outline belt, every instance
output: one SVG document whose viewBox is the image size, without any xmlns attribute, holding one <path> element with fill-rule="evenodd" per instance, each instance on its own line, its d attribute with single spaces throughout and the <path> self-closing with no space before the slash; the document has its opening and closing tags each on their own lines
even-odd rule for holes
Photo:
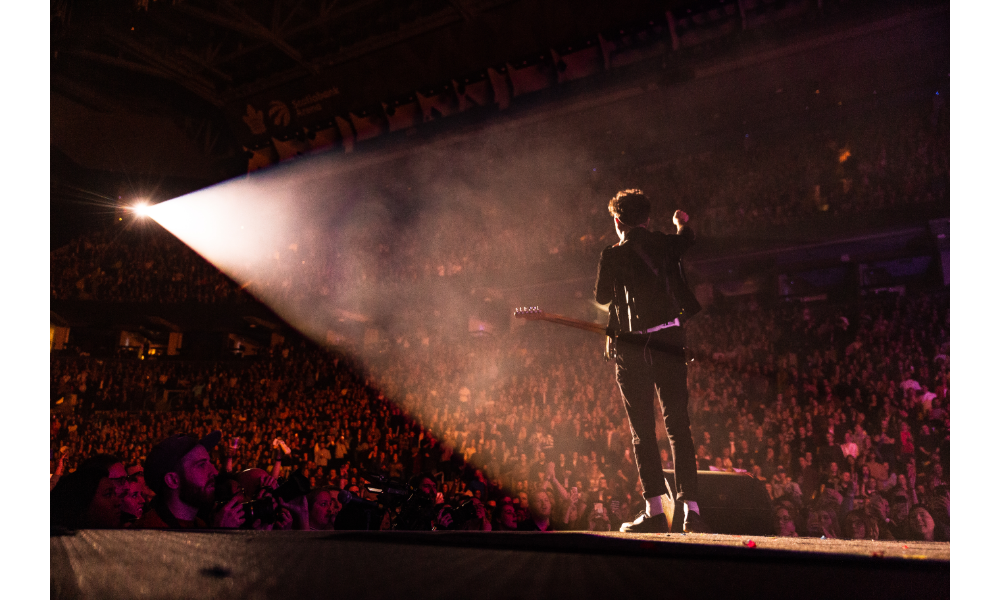
<svg viewBox="0 0 1000 600">
<path fill-rule="evenodd" d="M 630 333 L 637 334 L 647 334 L 672 327 L 679 327 L 680 323 L 679 318 L 675 318 L 674 320 L 669 322 L 658 325 L 644 330 L 636 331 Z"/>
</svg>

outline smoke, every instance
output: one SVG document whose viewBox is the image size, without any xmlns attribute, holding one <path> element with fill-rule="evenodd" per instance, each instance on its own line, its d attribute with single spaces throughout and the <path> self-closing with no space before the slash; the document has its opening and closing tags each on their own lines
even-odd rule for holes
<svg viewBox="0 0 1000 600">
<path fill-rule="evenodd" d="M 242 177 L 151 207 L 150 216 L 270 307 L 286 321 L 319 343 L 338 345 L 358 355 L 377 378 L 403 382 L 390 398 L 402 402 L 417 386 L 444 379 L 448 385 L 435 393 L 455 395 L 465 386 L 476 397 L 525 362 L 510 359 L 510 349 L 493 339 L 510 329 L 513 306 L 534 303 L 541 282 L 582 276 L 589 291 L 599 250 L 599 238 L 612 230 L 601 197 L 592 187 L 593 159 L 583 144 L 566 144 L 567 140 L 495 128 L 489 131 L 382 155 L 315 155 Z M 423 353 L 435 353 L 449 364 L 444 373 L 422 373 L 419 380 L 407 371 Z M 587 294 L 583 299 L 571 298 L 587 316 L 596 314 Z M 448 347 L 447 339 L 462 340 L 458 350 Z M 470 342 L 470 321 L 480 338 Z"/>
</svg>

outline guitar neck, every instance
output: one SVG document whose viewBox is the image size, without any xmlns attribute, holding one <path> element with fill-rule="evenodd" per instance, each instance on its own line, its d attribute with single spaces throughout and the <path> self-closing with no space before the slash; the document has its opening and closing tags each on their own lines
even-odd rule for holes
<svg viewBox="0 0 1000 600">
<path fill-rule="evenodd" d="M 546 314 L 535 316 L 534 319 L 547 321 L 575 328 L 594 333 L 602 334 L 606 334 L 606 326 L 596 323 L 576 319 L 560 315 L 550 314 Z"/>
</svg>

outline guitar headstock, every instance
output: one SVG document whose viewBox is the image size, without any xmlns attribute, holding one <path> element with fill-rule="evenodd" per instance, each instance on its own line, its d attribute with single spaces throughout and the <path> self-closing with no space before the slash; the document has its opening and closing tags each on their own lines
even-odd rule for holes
<svg viewBox="0 0 1000 600">
<path fill-rule="evenodd" d="M 515 318 L 523 318 L 529 320 L 537 320 L 545 317 L 546 313 L 536 306 L 534 307 L 522 307 L 515 309 Z"/>
</svg>

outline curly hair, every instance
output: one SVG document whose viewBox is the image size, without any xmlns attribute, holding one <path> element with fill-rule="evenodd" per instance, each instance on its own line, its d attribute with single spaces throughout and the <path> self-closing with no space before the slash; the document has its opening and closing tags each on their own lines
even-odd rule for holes
<svg viewBox="0 0 1000 600">
<path fill-rule="evenodd" d="M 608 205 L 609 213 L 629 227 L 634 227 L 645 223 L 649 217 L 651 210 L 651 203 L 640 189 L 627 189 L 619 192 L 611 199 Z"/>
</svg>

